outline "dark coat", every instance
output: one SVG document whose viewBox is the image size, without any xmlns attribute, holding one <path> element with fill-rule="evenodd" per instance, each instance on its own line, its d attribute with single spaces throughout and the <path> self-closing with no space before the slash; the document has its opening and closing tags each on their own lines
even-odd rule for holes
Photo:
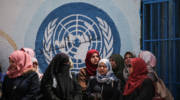
<svg viewBox="0 0 180 100">
<path fill-rule="evenodd" d="M 151 79 L 148 78 L 144 80 L 140 87 L 135 89 L 130 95 L 124 96 L 123 100 L 152 100 L 152 96 L 153 98 L 155 94 L 155 89 L 153 85 L 153 83 Z"/>
<path fill-rule="evenodd" d="M 87 91 L 88 100 L 95 100 L 95 98 L 98 98 L 98 100 L 117 100 L 122 98 L 122 93 L 120 89 L 121 88 L 120 86 L 120 82 L 118 81 L 114 81 L 108 84 L 106 83 L 97 83 L 99 82 L 95 79 L 97 78 L 92 78 L 94 79 L 91 79 L 88 86 Z"/>
<path fill-rule="evenodd" d="M 42 100 L 81 100 L 81 89 L 79 85 L 76 81 L 73 80 L 69 77 L 65 77 L 68 75 L 63 75 L 59 74 L 55 76 L 57 82 L 57 86 L 55 87 L 52 85 L 54 84 L 53 81 L 53 77 L 50 76 L 52 75 L 47 75 L 51 73 L 46 72 L 48 73 L 45 73 L 41 82 L 41 92 L 43 93 L 43 97 Z"/>
<path fill-rule="evenodd" d="M 43 95 L 42 100 L 81 100 L 81 89 L 79 84 L 76 83 L 78 82 L 70 78 L 69 74 L 69 70 L 70 66 L 67 62 L 69 61 L 69 59 L 67 55 L 63 53 L 60 53 L 55 56 L 49 65 L 41 81 L 41 91 Z"/>
<path fill-rule="evenodd" d="M 5 76 L 2 88 L 2 92 L 3 92 L 2 96 L 2 100 L 35 100 L 38 93 L 39 93 L 40 89 L 40 85 L 39 78 L 36 72 L 32 71 L 30 71 L 23 75 L 16 78 L 10 78 L 7 76 Z"/>
</svg>

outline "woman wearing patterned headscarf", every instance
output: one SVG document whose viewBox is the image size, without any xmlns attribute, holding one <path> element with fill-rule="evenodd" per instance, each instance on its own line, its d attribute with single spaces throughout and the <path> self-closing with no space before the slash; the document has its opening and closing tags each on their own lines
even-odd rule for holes
<svg viewBox="0 0 180 100">
<path fill-rule="evenodd" d="M 98 65 L 99 59 L 100 61 L 100 56 L 98 51 L 93 49 L 91 51 L 90 49 L 87 53 L 85 61 L 86 67 L 81 69 L 80 70 L 78 76 L 78 81 L 81 86 L 83 91 L 84 91 L 86 90 L 88 81 L 91 76 L 95 76 L 96 74 L 96 70 Z"/>
<path fill-rule="evenodd" d="M 147 76 L 148 72 L 146 65 L 146 63 L 140 58 L 129 58 L 127 62 L 127 64 L 130 76 L 128 78 L 127 82 L 126 82 L 123 94 L 124 96 L 124 100 L 152 100 L 153 96 L 154 98 L 155 92 L 155 91 L 152 80 Z"/>
<path fill-rule="evenodd" d="M 2 96 L 2 100 L 35 100 L 36 97 L 39 92 L 40 88 L 40 84 L 38 75 L 37 74 L 34 70 L 32 63 L 31 58 L 27 53 L 21 50 L 16 50 L 18 51 L 14 51 L 9 57 L 9 61 L 10 65 L 8 68 L 3 84 L 2 92 L 3 92 Z"/>
<path fill-rule="evenodd" d="M 99 62 L 97 69 L 97 72 L 96 77 L 92 78 L 89 82 L 89 85 L 87 89 L 87 93 L 89 98 L 88 100 L 118 100 L 120 95 L 118 94 L 120 93 L 118 89 L 120 89 L 119 84 L 117 83 L 119 83 L 117 78 L 114 74 L 112 70 L 112 67 L 108 59 L 101 59 Z"/>
<path fill-rule="evenodd" d="M 67 55 L 63 53 L 59 53 L 61 54 L 57 54 L 50 63 L 46 71 L 45 72 L 41 82 L 41 92 L 43 93 L 43 97 L 42 100 L 81 100 L 81 90 L 80 86 L 76 83 L 76 81 L 71 78 L 69 73 L 70 65 L 69 59 L 68 55 Z"/>
</svg>

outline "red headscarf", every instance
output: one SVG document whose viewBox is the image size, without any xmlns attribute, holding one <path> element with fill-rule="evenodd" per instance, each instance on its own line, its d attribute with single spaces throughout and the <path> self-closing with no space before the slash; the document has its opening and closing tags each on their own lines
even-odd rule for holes
<svg viewBox="0 0 180 100">
<path fill-rule="evenodd" d="M 100 57 L 99 54 L 99 52 L 97 50 L 93 49 L 91 51 L 90 49 L 87 53 L 85 61 L 87 71 L 88 75 L 92 76 L 96 75 L 96 71 L 98 64 L 94 65 L 95 64 L 92 64 L 90 60 L 92 55 L 95 53 L 97 53 L 99 57 Z M 99 58 L 99 59 L 100 59 L 100 58 Z"/>
<path fill-rule="evenodd" d="M 149 77 L 147 75 L 148 71 L 146 65 L 146 63 L 140 58 L 132 58 L 128 59 L 131 65 L 132 68 L 133 66 L 133 71 L 128 78 L 128 80 L 125 86 L 124 93 L 122 94 L 127 95 L 131 94 L 136 88 L 137 88 L 141 85 L 144 80 L 145 79 Z"/>
<path fill-rule="evenodd" d="M 30 55 L 25 52 L 21 50 L 17 50 L 13 52 L 9 57 L 9 59 L 13 61 L 15 63 L 10 64 L 10 67 L 9 65 L 8 70 L 6 74 L 7 74 L 9 78 L 15 78 L 22 75 L 24 73 L 28 71 L 33 69 L 33 67 Z"/>
</svg>

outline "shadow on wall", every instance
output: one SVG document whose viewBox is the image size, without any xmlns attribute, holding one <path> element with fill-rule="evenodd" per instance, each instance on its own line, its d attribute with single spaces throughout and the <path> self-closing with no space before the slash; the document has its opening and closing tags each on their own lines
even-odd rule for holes
<svg viewBox="0 0 180 100">
<path fill-rule="evenodd" d="M 9 63 L 8 56 L 15 50 L 17 50 L 17 48 L 16 44 L 9 35 L 4 32 L 0 30 L 0 48 L 1 46 L 0 53 L 1 57 L 0 58 L 0 64 L 2 67 L 2 71 L 5 72 L 6 72 L 8 65 L 9 67 Z"/>
</svg>

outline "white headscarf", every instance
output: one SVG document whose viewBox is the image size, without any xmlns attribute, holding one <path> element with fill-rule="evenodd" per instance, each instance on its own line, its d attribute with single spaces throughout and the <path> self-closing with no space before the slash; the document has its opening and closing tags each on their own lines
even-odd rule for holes
<svg viewBox="0 0 180 100">
<path fill-rule="evenodd" d="M 106 66 L 108 70 L 109 71 L 105 74 L 107 75 L 101 75 L 97 70 L 96 78 L 99 83 L 107 83 L 108 84 L 112 82 L 113 81 L 117 81 L 118 80 L 114 74 L 112 70 L 112 67 L 108 59 L 101 59 L 98 64 L 99 67 L 99 64 L 103 62 Z"/>
</svg>

